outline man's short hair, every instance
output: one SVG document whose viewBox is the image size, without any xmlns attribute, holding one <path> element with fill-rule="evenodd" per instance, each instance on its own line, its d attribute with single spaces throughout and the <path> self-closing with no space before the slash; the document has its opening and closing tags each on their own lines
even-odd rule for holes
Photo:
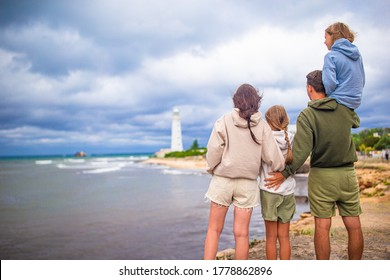
<svg viewBox="0 0 390 280">
<path fill-rule="evenodd" d="M 314 91 L 321 93 L 325 93 L 325 89 L 322 80 L 322 71 L 320 70 L 316 70 L 311 72 L 306 76 L 307 80 L 307 84 L 311 86 L 316 90 Z"/>
</svg>

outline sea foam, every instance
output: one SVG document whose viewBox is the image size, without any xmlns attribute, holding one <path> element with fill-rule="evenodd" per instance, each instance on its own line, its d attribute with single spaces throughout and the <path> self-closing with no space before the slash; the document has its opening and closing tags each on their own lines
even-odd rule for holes
<svg viewBox="0 0 390 280">
<path fill-rule="evenodd" d="M 46 165 L 51 164 L 54 162 L 51 160 L 37 160 L 34 162 L 38 165 Z"/>
<path fill-rule="evenodd" d="M 114 167 L 101 168 L 92 170 L 88 170 L 81 172 L 84 174 L 96 174 L 101 173 L 114 172 L 122 169 L 122 167 L 118 166 Z"/>
</svg>

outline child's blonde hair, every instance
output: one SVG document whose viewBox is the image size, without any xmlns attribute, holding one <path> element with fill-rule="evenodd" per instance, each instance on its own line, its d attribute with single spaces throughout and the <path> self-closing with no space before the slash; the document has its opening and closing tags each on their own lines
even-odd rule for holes
<svg viewBox="0 0 390 280">
<path fill-rule="evenodd" d="M 274 105 L 267 110 L 265 114 L 265 117 L 268 123 L 272 130 L 276 131 L 280 131 L 283 130 L 285 135 L 285 139 L 287 143 L 288 148 L 287 153 L 285 159 L 285 164 L 289 164 L 293 161 L 293 157 L 290 140 L 289 139 L 287 131 L 287 127 L 289 123 L 289 119 L 285 109 L 283 106 L 279 105 Z"/>
<path fill-rule="evenodd" d="M 332 36 L 332 43 L 341 38 L 344 38 L 348 40 L 352 43 L 354 41 L 356 34 L 356 33 L 349 28 L 349 26 L 341 22 L 336 22 L 329 26 L 325 31 L 327 33 Z"/>
</svg>

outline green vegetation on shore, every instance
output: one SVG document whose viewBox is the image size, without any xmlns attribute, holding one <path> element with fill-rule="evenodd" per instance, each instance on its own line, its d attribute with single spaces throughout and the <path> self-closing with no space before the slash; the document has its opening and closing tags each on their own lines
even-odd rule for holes
<svg viewBox="0 0 390 280">
<path fill-rule="evenodd" d="M 165 158 L 181 158 L 195 156 L 205 155 L 207 151 L 207 148 L 203 147 L 199 147 L 197 139 L 195 139 L 193 143 L 189 149 L 184 151 L 178 151 L 172 152 L 165 154 Z"/>
<path fill-rule="evenodd" d="M 353 134 L 353 140 L 358 151 L 365 154 L 369 154 L 369 152 L 376 150 L 381 151 L 379 150 L 390 149 L 390 128 L 374 128 L 372 129 L 367 129 L 363 130 L 357 134 Z"/>
<path fill-rule="evenodd" d="M 205 148 L 201 149 L 190 149 L 185 151 L 177 152 L 179 151 L 167 153 L 165 156 L 165 158 L 181 158 L 193 156 L 197 156 L 206 154 L 207 149 Z"/>
</svg>

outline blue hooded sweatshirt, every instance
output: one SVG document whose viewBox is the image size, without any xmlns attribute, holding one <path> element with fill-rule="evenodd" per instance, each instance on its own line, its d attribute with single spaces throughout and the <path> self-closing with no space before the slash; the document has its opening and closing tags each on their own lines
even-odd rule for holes
<svg viewBox="0 0 390 280">
<path fill-rule="evenodd" d="M 361 103 L 363 88 L 365 84 L 365 74 L 361 55 L 357 47 L 345 38 L 342 38 L 335 41 L 330 51 L 325 55 L 322 76 L 322 78 L 327 96 L 334 99 L 338 102 L 352 109 L 355 109 L 359 107 Z"/>
</svg>

